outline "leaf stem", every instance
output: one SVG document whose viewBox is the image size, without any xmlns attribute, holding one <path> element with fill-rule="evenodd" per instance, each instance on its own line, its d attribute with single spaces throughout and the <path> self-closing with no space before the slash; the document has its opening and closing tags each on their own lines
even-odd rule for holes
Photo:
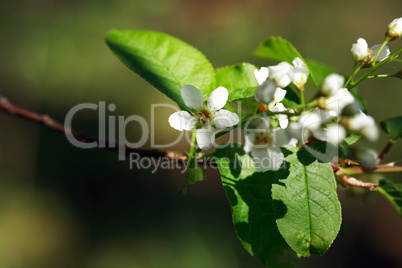
<svg viewBox="0 0 402 268">
<path fill-rule="evenodd" d="M 300 91 L 300 95 L 301 105 L 303 105 L 303 111 L 305 111 L 306 107 L 305 106 L 304 91 Z"/>
<path fill-rule="evenodd" d="M 348 79 L 345 84 L 344 87 L 345 88 L 348 86 L 351 81 L 353 81 L 355 75 L 358 71 L 356 73 L 356 70 L 357 62 L 354 62 L 353 71 L 352 69 L 352 74 Z M 359 71 L 361 69 L 360 67 Z"/>
<path fill-rule="evenodd" d="M 189 152 L 190 157 L 194 157 L 195 156 L 196 148 L 196 128 L 194 128 L 192 135 L 191 143 L 190 154 Z"/>
</svg>

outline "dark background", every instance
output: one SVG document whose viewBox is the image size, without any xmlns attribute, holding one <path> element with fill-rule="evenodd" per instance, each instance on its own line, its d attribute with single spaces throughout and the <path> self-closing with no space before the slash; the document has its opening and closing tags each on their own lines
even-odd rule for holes
<svg viewBox="0 0 402 268">
<path fill-rule="evenodd" d="M 364 37 L 370 45 L 381 43 L 388 23 L 401 15 L 402 5 L 401 1 L 269 1 L 155 0 L 146 2 L 122 0 L 113 1 L 17 0 L 0 3 L 0 93 L 16 104 L 41 113 L 46 113 L 61 122 L 72 107 L 83 102 L 115 104 L 117 109 L 107 115 L 116 116 L 140 115 L 151 122 L 151 103 L 174 103 L 129 70 L 115 58 L 103 40 L 109 29 L 144 29 L 162 31 L 178 37 L 200 49 L 216 68 L 245 61 L 262 66 L 270 63 L 252 57 L 252 52 L 260 42 L 272 35 L 279 35 L 292 42 L 305 58 L 314 59 L 345 73 L 350 73 L 353 63 L 349 50 L 358 37 Z M 231 221 L 230 212 L 217 170 L 207 170 L 207 179 L 189 189 L 188 196 L 182 196 L 178 190 L 184 186 L 185 176 L 177 170 L 160 170 L 153 175 L 150 170 L 130 170 L 128 162 L 118 161 L 118 154 L 101 149 L 84 150 L 72 146 L 63 135 L 30 123 L 0 113 L 0 267 L 60 267 L 94 268 L 145 267 L 263 267 L 260 263 L 248 255 L 236 237 Z M 391 205 L 379 194 L 339 189 L 343 212 L 343 227 L 333 245 L 324 256 L 297 260 L 297 267 L 402 267 L 402 230 L 401 219 Z M 370 114 L 380 121 L 400 114 L 402 94 L 401 81 L 388 79 L 365 82 L 358 88 L 367 99 Z M 173 109 L 156 109 L 155 141 L 160 144 L 171 142 L 180 134 L 166 122 Z M 73 128 L 96 134 L 98 127 L 97 111 L 79 112 L 73 121 Z M 135 141 L 141 137 L 140 129 L 132 123 L 127 130 L 128 139 Z M 400 160 L 402 146 L 397 144 L 385 160 Z M 378 143 L 367 145 L 379 152 L 387 142 L 383 133 Z M 184 140 L 170 149 L 183 152 L 189 146 Z M 389 46 L 394 51 L 402 45 L 399 39 Z M 398 70 L 390 65 L 390 73 Z M 399 175 L 392 178 L 401 183 Z"/>
</svg>

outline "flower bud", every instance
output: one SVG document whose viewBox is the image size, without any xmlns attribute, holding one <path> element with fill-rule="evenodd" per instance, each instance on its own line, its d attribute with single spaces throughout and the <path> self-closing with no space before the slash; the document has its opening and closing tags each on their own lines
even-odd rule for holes
<svg viewBox="0 0 402 268">
<path fill-rule="evenodd" d="M 388 26 L 387 36 L 392 40 L 394 40 L 401 37 L 402 35 L 402 16 L 401 18 L 397 18 L 392 21 Z"/>
<path fill-rule="evenodd" d="M 366 40 L 362 38 L 357 39 L 357 43 L 354 43 L 351 50 L 352 54 L 353 57 L 356 62 L 361 62 L 365 61 L 368 56 L 370 52 Z"/>
<path fill-rule="evenodd" d="M 365 138 L 370 141 L 374 141 L 377 140 L 379 133 L 378 134 L 378 129 L 375 123 L 375 121 L 372 117 L 367 115 L 362 112 L 360 112 L 360 113 L 352 117 L 347 120 L 347 128 L 348 130 L 361 135 Z"/>
<path fill-rule="evenodd" d="M 303 91 L 306 83 L 307 83 L 307 79 L 309 74 L 309 71 L 306 65 L 303 61 L 303 60 L 298 57 L 297 57 L 293 60 L 294 70 L 294 76 L 292 81 L 295 86 L 296 86 L 298 90 Z"/>
<path fill-rule="evenodd" d="M 336 145 L 343 141 L 343 140 L 346 136 L 346 131 L 343 126 L 336 124 L 332 124 L 328 126 L 326 130 L 326 141 L 328 142 Z"/>
<path fill-rule="evenodd" d="M 269 79 L 273 80 L 276 84 L 279 87 L 284 88 L 289 85 L 292 81 L 294 76 L 294 73 L 293 66 L 287 62 L 282 62 L 277 65 L 268 67 L 269 71 Z"/>
<path fill-rule="evenodd" d="M 334 95 L 340 88 L 343 88 L 344 81 L 344 77 L 340 75 L 336 74 L 329 74 L 325 79 L 321 87 L 320 91 L 323 95 L 330 96 Z"/>
</svg>

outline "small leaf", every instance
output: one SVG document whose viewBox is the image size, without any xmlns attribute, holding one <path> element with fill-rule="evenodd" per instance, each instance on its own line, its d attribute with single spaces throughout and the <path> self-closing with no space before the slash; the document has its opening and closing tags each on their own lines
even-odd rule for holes
<svg viewBox="0 0 402 268">
<path fill-rule="evenodd" d="M 399 138 L 402 137 L 402 116 L 394 118 L 392 118 L 384 121 L 380 123 L 381 128 L 387 133 L 389 134 L 390 139 L 395 141 Z"/>
<path fill-rule="evenodd" d="M 356 134 L 350 134 L 349 136 L 345 137 L 344 141 L 349 145 L 351 145 L 358 141 L 359 140 L 361 136 Z"/>
<path fill-rule="evenodd" d="M 376 188 L 376 190 L 388 199 L 395 208 L 401 217 L 402 217 L 402 184 L 396 184 L 389 180 L 383 179 L 385 180 L 380 180 L 380 186 Z"/>
<path fill-rule="evenodd" d="M 280 37 L 271 37 L 259 46 L 254 53 L 254 56 L 261 58 L 266 59 L 272 60 L 280 62 L 281 61 L 285 61 L 291 63 L 297 57 L 302 58 L 300 54 L 292 44 L 288 41 Z"/>
<path fill-rule="evenodd" d="M 289 147 L 283 151 L 285 155 L 285 164 L 286 168 L 281 169 L 277 172 L 276 181 L 272 186 L 272 197 L 274 201 L 274 210 L 276 217 L 276 221 L 280 232 L 292 249 L 302 256 L 309 256 L 312 254 L 323 255 L 332 243 L 339 231 L 341 223 L 341 208 L 337 197 L 336 186 L 336 181 L 330 164 L 321 162 L 312 156 L 305 147 L 298 151 L 296 147 Z"/>
<path fill-rule="evenodd" d="M 229 97 L 228 102 L 236 100 L 248 98 L 254 96 L 255 91 L 258 86 L 258 83 L 254 75 L 254 71 L 258 69 L 254 65 L 247 63 L 244 63 L 236 65 L 223 67 L 217 69 L 215 73 L 216 77 L 216 86 L 222 86 L 228 89 L 229 93 Z"/>
<path fill-rule="evenodd" d="M 185 188 L 182 191 L 183 194 L 186 195 L 188 187 L 196 183 L 204 180 L 206 176 L 202 169 L 198 166 L 194 157 L 190 157 L 187 163 L 187 167 L 186 178 L 187 179 Z"/>
<path fill-rule="evenodd" d="M 293 45 L 288 41 L 280 37 L 271 37 L 261 44 L 254 52 L 254 56 L 261 58 L 280 62 L 285 61 L 291 64 L 293 60 L 297 57 L 301 58 L 305 63 L 307 63 Z M 310 72 L 309 79 L 312 84 L 316 87 L 318 87 L 317 83 L 315 79 L 312 75 L 312 71 L 309 69 Z M 308 68 L 310 66 L 307 64 Z"/>
<path fill-rule="evenodd" d="M 181 96 L 181 87 L 187 84 L 195 86 L 204 94 L 204 98 L 208 98 L 214 88 L 215 78 L 215 73 L 211 64 L 202 53 L 190 45 L 174 37 L 163 33 L 148 31 L 113 30 L 107 33 L 106 42 L 115 55 L 128 67 L 178 104 L 183 110 L 190 110 L 185 106 Z"/>
<path fill-rule="evenodd" d="M 281 101 L 285 104 L 289 106 L 293 106 L 297 105 L 301 103 L 299 95 L 293 90 L 289 87 L 288 87 L 286 88 L 285 88 L 287 92 L 284 99 Z"/>
<path fill-rule="evenodd" d="M 233 221 L 236 232 L 243 245 L 249 253 L 257 258 L 264 264 L 270 267 L 292 267 L 287 263 L 278 263 L 278 256 L 283 254 L 284 250 L 290 249 L 279 232 L 276 223 L 272 207 L 273 201 L 270 193 L 275 172 L 269 171 L 262 173 L 255 170 L 252 158 L 244 152 L 241 144 L 226 144 L 218 148 L 215 154 L 222 181 L 223 186 L 231 208 Z"/>
</svg>

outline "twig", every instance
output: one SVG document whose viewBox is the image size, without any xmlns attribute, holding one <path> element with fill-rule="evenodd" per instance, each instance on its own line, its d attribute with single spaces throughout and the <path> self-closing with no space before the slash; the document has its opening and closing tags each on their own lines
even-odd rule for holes
<svg viewBox="0 0 402 268">
<path fill-rule="evenodd" d="M 394 141 L 390 140 L 385 147 L 378 157 L 376 161 L 376 166 L 379 165 L 388 153 L 392 147 L 394 143 Z"/>
<path fill-rule="evenodd" d="M 105 145 L 106 149 L 111 151 L 118 152 L 119 150 L 119 145 L 116 146 L 117 142 L 110 143 L 110 141 L 106 139 L 104 140 L 97 138 L 95 136 L 79 132 L 73 129 L 68 128 L 54 120 L 50 116 L 46 114 L 42 115 L 17 106 L 11 103 L 8 99 L 3 96 L 0 96 L 0 109 L 6 114 L 20 118 L 40 124 L 46 127 L 61 133 L 68 134 L 72 134 L 75 138 L 77 140 L 84 143 L 97 142 Z M 187 160 L 187 157 L 180 153 L 179 152 L 171 151 L 147 150 L 135 149 L 124 145 L 125 149 L 125 154 L 129 156 L 131 154 L 135 153 L 142 157 L 165 158 L 183 163 Z M 200 160 L 199 163 L 202 164 L 204 160 Z M 109 144 L 113 144 L 113 146 L 109 146 Z"/>
</svg>

